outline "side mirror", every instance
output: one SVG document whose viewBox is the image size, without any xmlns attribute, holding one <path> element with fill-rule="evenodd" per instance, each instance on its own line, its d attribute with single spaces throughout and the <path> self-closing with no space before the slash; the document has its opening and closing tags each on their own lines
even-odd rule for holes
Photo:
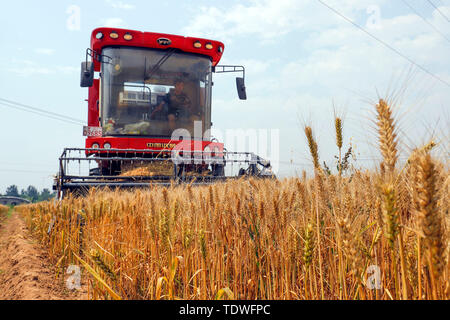
<svg viewBox="0 0 450 320">
<path fill-rule="evenodd" d="M 82 62 L 81 65 L 81 69 L 80 86 L 84 88 L 85 87 L 92 87 L 94 78 L 94 63 L 92 62 Z"/>
<path fill-rule="evenodd" d="M 241 100 L 247 100 L 247 97 L 245 83 L 244 78 L 236 78 L 237 89 L 239 98 Z"/>
</svg>

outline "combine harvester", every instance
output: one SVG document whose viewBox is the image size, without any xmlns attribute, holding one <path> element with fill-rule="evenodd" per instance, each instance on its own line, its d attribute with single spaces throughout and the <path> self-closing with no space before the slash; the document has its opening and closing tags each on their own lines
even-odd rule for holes
<svg viewBox="0 0 450 320">
<path fill-rule="evenodd" d="M 98 28 L 92 32 L 91 47 L 86 50 L 86 61 L 81 64 L 81 87 L 89 87 L 88 108 L 88 124 L 83 130 L 86 137 L 85 148 L 65 148 L 59 160 L 60 167 L 53 187 L 60 199 L 69 193 L 82 193 L 93 187 L 125 188 L 148 187 L 152 184 L 169 184 L 183 182 L 195 184 L 204 184 L 242 176 L 273 177 L 270 162 L 250 152 L 228 152 L 222 143 L 211 137 L 211 117 L 212 73 L 238 72 L 243 76 L 236 79 L 239 98 L 246 101 L 245 70 L 242 66 L 218 66 L 224 51 L 224 44 L 217 41 L 164 34 L 107 28 Z"/>
</svg>

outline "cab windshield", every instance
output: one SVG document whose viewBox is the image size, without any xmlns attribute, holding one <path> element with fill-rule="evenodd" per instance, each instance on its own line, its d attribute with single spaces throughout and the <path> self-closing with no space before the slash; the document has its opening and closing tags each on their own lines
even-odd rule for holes
<svg viewBox="0 0 450 320">
<path fill-rule="evenodd" d="M 181 128 L 186 129 L 194 136 L 194 122 L 201 121 L 202 125 L 202 133 L 210 128 L 211 120 L 211 62 L 209 58 L 196 55 L 167 50 L 132 48 L 107 48 L 102 51 L 103 58 L 101 76 L 101 119 L 104 135 L 113 136 L 131 135 L 136 136 L 149 136 L 170 137 L 175 129 Z"/>
</svg>

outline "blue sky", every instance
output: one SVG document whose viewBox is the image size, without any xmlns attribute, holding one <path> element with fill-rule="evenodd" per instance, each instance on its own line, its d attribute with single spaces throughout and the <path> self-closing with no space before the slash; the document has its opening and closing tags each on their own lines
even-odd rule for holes
<svg viewBox="0 0 450 320">
<path fill-rule="evenodd" d="M 226 48 L 222 64 L 242 64 L 246 66 L 248 101 L 238 101 L 233 76 L 216 75 L 213 99 L 213 124 L 220 130 L 243 128 L 279 130 L 280 175 L 291 175 L 311 167 L 302 130 L 303 122 L 312 124 L 318 139 L 321 158 L 331 163 L 336 152 L 333 139 L 333 103 L 339 112 L 345 115 L 345 136 L 347 145 L 350 137 L 360 158 L 359 166 L 371 166 L 378 155 L 373 124 L 373 104 L 379 96 L 395 98 L 400 130 L 401 147 L 405 155 L 412 147 L 425 142 L 434 133 L 441 138 L 439 156 L 448 156 L 450 58 L 450 0 L 431 0 L 440 10 L 433 8 L 427 0 L 388 1 L 384 0 L 322 0 L 431 73 L 434 77 L 410 63 L 334 13 L 317 0 L 186 1 L 134 1 L 130 0 L 68 1 L 15 1 L 3 2 L 0 14 L 0 97 L 86 121 L 87 89 L 79 88 L 79 67 L 88 46 L 91 31 L 98 26 L 124 27 L 137 30 L 206 37 L 225 42 Z M 58 164 L 57 160 L 64 147 L 83 147 L 82 127 L 0 105 L 0 142 L 2 146 L 0 160 L 0 194 L 8 185 L 17 184 L 21 189 L 32 184 L 39 188 L 50 187 Z M 405 2 L 422 16 L 418 16 Z"/>
</svg>

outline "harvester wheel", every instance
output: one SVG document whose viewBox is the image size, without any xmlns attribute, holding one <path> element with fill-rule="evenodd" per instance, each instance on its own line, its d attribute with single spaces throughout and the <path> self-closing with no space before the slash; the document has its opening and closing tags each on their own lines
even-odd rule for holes
<svg viewBox="0 0 450 320">
<path fill-rule="evenodd" d="M 212 165 L 213 176 L 217 177 L 221 177 L 225 175 L 224 165 L 218 164 L 214 164 L 216 165 Z"/>
<path fill-rule="evenodd" d="M 103 166 L 101 172 L 103 176 L 112 176 L 119 175 L 121 172 L 121 165 L 119 161 L 112 161 L 108 163 L 107 166 Z"/>
</svg>

